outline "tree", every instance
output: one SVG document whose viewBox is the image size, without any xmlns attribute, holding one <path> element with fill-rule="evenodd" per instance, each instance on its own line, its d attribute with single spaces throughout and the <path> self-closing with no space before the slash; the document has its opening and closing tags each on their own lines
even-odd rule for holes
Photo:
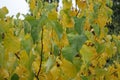
<svg viewBox="0 0 120 80">
<path fill-rule="evenodd" d="M 106 4 L 110 1 L 110 4 L 112 4 L 112 0 L 101 0 L 97 1 L 90 0 L 84 1 L 80 0 L 76 0 L 76 4 L 77 4 L 80 10 L 79 11 L 75 9 L 71 9 L 72 5 L 71 0 L 63 0 L 63 8 L 58 15 L 57 8 L 58 3 L 54 0 L 52 3 L 44 2 L 41 0 L 30 0 L 29 5 L 31 14 L 25 15 L 25 20 L 20 20 L 18 16 L 17 20 L 5 15 L 9 12 L 5 7 L 0 9 L 0 73 L 0 79 L 2 80 L 6 79 L 17 80 L 65 80 L 73 79 L 78 80 L 95 80 L 102 79 L 100 80 L 109 79 L 113 79 L 117 80 L 120 79 L 120 75 L 119 70 L 120 68 L 119 59 L 115 59 L 113 57 L 118 52 L 120 52 L 120 36 L 112 35 L 108 35 L 108 28 L 106 27 L 106 23 L 109 23 L 111 20 L 112 11 Z M 110 64 L 108 64 L 111 58 L 114 59 L 113 62 Z"/>
</svg>

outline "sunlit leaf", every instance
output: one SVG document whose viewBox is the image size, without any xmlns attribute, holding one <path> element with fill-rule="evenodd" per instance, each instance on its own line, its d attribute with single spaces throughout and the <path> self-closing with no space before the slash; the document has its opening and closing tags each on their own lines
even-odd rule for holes
<svg viewBox="0 0 120 80">
<path fill-rule="evenodd" d="M 77 73 L 76 70 L 75 66 L 71 63 L 65 59 L 63 59 L 62 62 L 61 66 L 62 70 L 65 74 L 66 75 L 70 78 L 68 79 L 71 79 L 75 77 Z"/>
<path fill-rule="evenodd" d="M 19 38 L 15 37 L 12 33 L 10 33 L 5 37 L 4 42 L 4 47 L 5 47 L 7 51 L 15 53 L 19 51 L 20 49 L 20 42 Z"/>
<path fill-rule="evenodd" d="M 48 18 L 51 20 L 57 20 L 57 13 L 55 9 L 52 10 L 52 11 L 48 13 Z"/>
<path fill-rule="evenodd" d="M 50 70 L 53 66 L 55 62 L 55 60 L 53 56 L 50 56 L 48 60 L 47 59 L 46 68 L 46 72 L 50 71 Z"/>
<path fill-rule="evenodd" d="M 52 78 L 53 80 L 58 78 L 59 76 L 60 78 L 60 70 L 57 66 L 53 66 L 51 70 L 50 71 L 52 75 L 47 78 L 50 79 Z M 50 74 L 50 73 L 49 72 L 49 74 Z"/>
<path fill-rule="evenodd" d="M 76 1 L 79 8 L 84 10 L 86 7 L 87 3 L 86 2 L 88 1 L 85 0 L 81 1 L 83 0 L 78 0 Z"/>
<path fill-rule="evenodd" d="M 5 80 L 3 79 L 8 79 L 9 78 L 9 74 L 7 70 L 4 68 L 0 68 L 0 73 L 1 71 L 0 75 L 0 79 Z"/>
<path fill-rule="evenodd" d="M 83 62 L 85 63 L 89 63 L 93 57 L 95 54 L 96 56 L 95 49 L 94 48 L 86 46 L 87 45 L 83 45 L 83 46 L 80 51 L 80 53 L 82 57 Z"/>
<path fill-rule="evenodd" d="M 4 18 L 7 13 L 8 13 L 8 9 L 6 7 L 2 7 L 0 10 L 0 18 Z"/>
<path fill-rule="evenodd" d="M 63 3 L 64 10 L 65 8 L 66 10 L 71 8 L 72 2 L 72 0 L 64 0 Z"/>
<path fill-rule="evenodd" d="M 107 6 L 112 7 L 113 5 L 112 1 L 110 0 L 106 0 L 106 2 Z"/>
<path fill-rule="evenodd" d="M 29 2 L 30 6 L 30 10 L 33 11 L 35 8 L 36 4 L 36 0 L 30 0 L 30 4 Z"/>
</svg>

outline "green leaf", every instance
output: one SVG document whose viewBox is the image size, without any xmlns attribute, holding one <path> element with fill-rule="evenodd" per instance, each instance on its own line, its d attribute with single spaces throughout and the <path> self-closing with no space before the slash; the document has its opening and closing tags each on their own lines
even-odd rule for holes
<svg viewBox="0 0 120 80">
<path fill-rule="evenodd" d="M 59 39 L 61 39 L 63 34 L 63 30 L 62 26 L 59 22 L 55 21 L 52 21 L 51 24 L 53 28 L 56 32 L 58 36 Z"/>
<path fill-rule="evenodd" d="M 37 26 L 33 26 L 31 29 L 31 35 L 34 43 L 38 42 L 39 38 L 40 31 L 41 29 Z"/>
<path fill-rule="evenodd" d="M 89 79 L 85 76 L 81 76 L 82 80 L 87 80 Z"/>
<path fill-rule="evenodd" d="M 11 80 L 19 80 L 19 77 L 16 73 L 12 75 Z"/>
<path fill-rule="evenodd" d="M 87 39 L 87 38 L 84 34 L 80 35 L 68 34 L 68 39 L 70 44 L 72 48 L 76 49 L 77 52 L 79 52 L 79 50 L 80 50 L 82 46 L 85 42 Z"/>
<path fill-rule="evenodd" d="M 30 51 L 32 48 L 32 43 L 31 39 L 25 39 L 27 40 L 22 40 L 21 43 L 23 47 L 23 50 L 24 48 L 29 56 Z"/>
<path fill-rule="evenodd" d="M 73 62 L 73 58 L 76 56 L 77 52 L 76 50 L 71 47 L 64 47 L 62 50 L 63 57 L 67 60 L 71 62 Z"/>
<path fill-rule="evenodd" d="M 28 70 L 32 73 L 31 74 L 33 73 L 32 68 L 32 64 L 36 57 L 34 54 L 31 54 L 29 58 L 29 62 L 27 66 Z"/>
<path fill-rule="evenodd" d="M 42 14 L 39 20 L 39 26 L 42 26 L 46 24 L 47 22 L 47 16 L 44 14 L 43 16 Z"/>
<path fill-rule="evenodd" d="M 96 35 L 99 36 L 100 34 L 100 29 L 98 24 L 93 24 L 92 26 Z"/>
<path fill-rule="evenodd" d="M 100 10 L 101 3 L 97 4 L 99 3 L 94 3 L 94 7 L 93 8 L 95 13 L 98 12 L 99 8 Z"/>
<path fill-rule="evenodd" d="M 23 24 L 25 34 L 32 32 L 31 31 L 31 26 L 29 22 L 28 21 L 24 21 Z"/>
<path fill-rule="evenodd" d="M 55 62 L 55 58 L 52 56 L 50 56 L 47 61 L 46 66 L 46 72 L 49 72 L 50 70 L 53 66 Z"/>
<path fill-rule="evenodd" d="M 52 4 L 47 4 L 47 6 L 45 6 L 45 7 L 47 11 L 51 11 L 52 9 L 56 7 L 54 3 L 50 3 Z"/>
<path fill-rule="evenodd" d="M 17 13 L 16 18 L 18 19 L 20 17 L 20 13 Z"/>
<path fill-rule="evenodd" d="M 27 16 L 25 20 L 26 20 L 30 23 L 31 27 L 31 35 L 34 43 L 36 43 L 38 41 L 39 37 L 39 33 L 41 29 L 41 27 L 39 25 L 39 20 L 36 19 L 32 16 Z"/>
<path fill-rule="evenodd" d="M 53 52 L 55 56 L 58 56 L 59 55 L 59 51 L 60 51 L 58 46 L 55 44 L 54 45 L 54 52 Z"/>
<path fill-rule="evenodd" d="M 0 33 L 0 43 L 1 43 L 3 39 L 2 38 L 2 33 Z"/>
<path fill-rule="evenodd" d="M 4 59 L 4 54 L 5 50 L 4 52 L 4 46 L 0 44 L 0 66 L 1 68 L 4 64 L 3 65 Z"/>
<path fill-rule="evenodd" d="M 75 25 L 75 27 L 74 27 L 76 31 L 78 34 L 82 34 L 84 31 L 83 26 L 84 28 L 85 20 L 86 18 L 84 16 L 80 18 L 74 17 Z"/>
<path fill-rule="evenodd" d="M 105 45 L 104 44 L 100 44 L 97 42 L 96 41 L 95 45 L 97 53 L 101 53 L 104 52 L 105 48 Z"/>
<path fill-rule="evenodd" d="M 77 72 L 79 72 L 83 62 L 81 58 L 79 57 L 75 57 L 73 61 L 73 63 L 76 68 Z"/>
<path fill-rule="evenodd" d="M 106 0 L 106 5 L 111 8 L 113 6 L 113 2 L 110 0 Z"/>
<path fill-rule="evenodd" d="M 25 20 L 29 22 L 31 26 L 36 26 L 36 22 L 37 22 L 35 18 L 35 17 L 28 15 L 25 17 Z"/>
</svg>

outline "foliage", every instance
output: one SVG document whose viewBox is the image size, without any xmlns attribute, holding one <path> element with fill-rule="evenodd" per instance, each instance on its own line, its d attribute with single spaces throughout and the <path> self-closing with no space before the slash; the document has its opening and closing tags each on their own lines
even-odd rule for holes
<svg viewBox="0 0 120 80">
<path fill-rule="evenodd" d="M 72 4 L 71 0 L 63 0 L 63 8 L 58 15 L 58 13 L 56 10 L 58 3 L 55 1 L 51 3 L 45 2 L 41 0 L 30 0 L 29 3 L 31 14 L 25 15 L 25 20 L 20 20 L 18 16 L 17 20 L 5 15 L 9 12 L 5 7 L 0 10 L 0 73 L 0 80 L 29 80 L 112 80 L 110 79 L 119 80 L 120 78 L 120 68 L 119 57 L 115 56 L 118 51 L 120 54 L 120 36 L 112 35 L 108 35 L 108 30 L 106 26 L 106 22 L 107 23 L 111 21 L 112 10 L 106 5 L 110 1 L 109 5 L 113 2 L 110 0 L 88 0 L 84 1 L 80 0 L 76 0 L 76 4 L 77 4 L 80 10 L 71 9 Z"/>
<path fill-rule="evenodd" d="M 109 34 L 113 34 L 118 35 L 120 34 L 120 13 L 119 15 L 120 11 L 120 1 L 118 0 L 113 0 L 113 6 L 111 8 L 113 11 L 112 19 L 112 23 L 111 23 L 107 25 L 109 30 Z"/>
</svg>

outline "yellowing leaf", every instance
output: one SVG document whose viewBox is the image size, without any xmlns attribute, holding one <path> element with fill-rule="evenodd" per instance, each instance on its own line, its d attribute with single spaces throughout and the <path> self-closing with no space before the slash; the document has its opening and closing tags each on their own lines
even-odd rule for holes
<svg viewBox="0 0 120 80">
<path fill-rule="evenodd" d="M 92 12 L 94 11 L 93 8 L 93 6 L 94 8 L 93 3 L 90 3 L 88 10 Z"/>
<path fill-rule="evenodd" d="M 62 23 L 64 27 L 70 28 L 74 27 L 74 20 L 71 18 L 69 18 L 71 17 L 65 14 L 63 14 L 62 19 Z"/>
<path fill-rule="evenodd" d="M 28 71 L 27 70 L 24 66 L 20 65 L 17 67 L 16 68 L 15 73 L 19 76 L 20 80 L 27 80 L 29 75 Z"/>
<path fill-rule="evenodd" d="M 72 0 L 63 0 L 63 8 L 66 9 L 70 9 L 72 4 Z"/>
<path fill-rule="evenodd" d="M 82 59 L 84 63 L 86 63 L 90 62 L 93 57 L 97 54 L 95 49 L 93 47 L 89 47 L 85 45 L 83 45 L 80 51 L 81 56 L 82 54 Z"/>
<path fill-rule="evenodd" d="M 70 16 L 72 17 L 77 15 L 78 13 L 78 11 L 76 10 L 74 10 L 70 12 Z"/>
<path fill-rule="evenodd" d="M 34 61 L 32 65 L 33 69 L 33 70 L 36 74 L 39 70 L 39 64 L 40 66 L 39 62 L 40 64 L 39 60 L 35 61 Z"/>
<path fill-rule="evenodd" d="M 44 29 L 43 32 L 43 43 L 44 47 L 43 45 L 43 50 L 46 55 L 47 52 L 47 55 L 50 51 L 51 47 L 51 43 L 50 39 L 51 41 L 50 37 L 51 39 L 50 33 L 51 35 L 51 31 L 46 29 Z"/>
<path fill-rule="evenodd" d="M 86 0 L 76 0 L 77 2 L 78 7 L 83 10 L 87 7 L 87 5 Z"/>
<path fill-rule="evenodd" d="M 8 9 L 5 7 L 4 7 L 0 9 L 0 18 L 4 18 L 7 13 L 8 13 Z"/>
<path fill-rule="evenodd" d="M 0 73 L 1 71 L 0 76 L 0 78 L 1 80 L 8 79 L 10 75 L 9 74 L 7 70 L 3 68 L 0 68 Z"/>
<path fill-rule="evenodd" d="M 68 38 L 67 39 L 67 35 L 68 34 L 64 33 L 61 40 L 60 41 L 59 45 L 61 46 L 59 47 L 63 47 L 69 45 Z"/>
<path fill-rule="evenodd" d="M 97 19 L 96 21 L 95 19 L 96 24 L 97 22 L 98 24 L 101 28 L 105 26 L 107 21 L 107 17 L 100 15 L 99 15 Z"/>
<path fill-rule="evenodd" d="M 20 63 L 23 65 L 27 66 L 28 64 L 29 57 L 28 56 L 26 51 L 24 50 L 20 51 L 20 55 L 19 53 L 20 57 Z"/>
<path fill-rule="evenodd" d="M 53 56 L 50 56 L 48 60 L 47 59 L 46 68 L 46 72 L 49 72 L 50 70 L 53 66 L 55 62 L 55 60 Z"/>
<path fill-rule="evenodd" d="M 13 34 L 9 33 L 8 33 L 5 38 L 4 41 L 4 46 L 8 52 L 12 52 L 15 53 L 19 51 L 20 49 L 20 42 L 19 38 L 15 37 Z"/>
<path fill-rule="evenodd" d="M 48 19 L 53 20 L 57 20 L 57 13 L 55 9 L 52 10 L 52 11 L 48 13 Z"/>
<path fill-rule="evenodd" d="M 58 80 L 58 79 L 60 76 L 60 68 L 59 68 L 56 66 L 54 66 L 50 71 L 50 72 L 52 76 L 52 80 Z M 51 76 L 50 75 L 50 77 L 51 77 Z"/>
<path fill-rule="evenodd" d="M 30 0 L 30 9 L 33 11 L 35 8 L 36 4 L 36 0 Z"/>
<path fill-rule="evenodd" d="M 76 76 L 77 72 L 75 66 L 71 63 L 65 59 L 62 60 L 61 68 L 63 72 L 63 74 L 64 72 L 66 76 L 70 78 L 72 78 Z"/>
</svg>

